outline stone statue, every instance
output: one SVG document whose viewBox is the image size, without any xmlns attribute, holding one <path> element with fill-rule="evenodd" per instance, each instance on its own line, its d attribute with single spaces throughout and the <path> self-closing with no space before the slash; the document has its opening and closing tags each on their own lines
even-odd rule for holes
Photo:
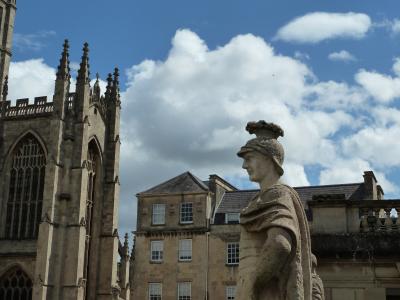
<svg viewBox="0 0 400 300">
<path fill-rule="evenodd" d="M 323 285 L 323 283 L 321 279 L 317 273 L 316 274 L 317 260 L 314 254 L 312 254 L 312 300 L 325 300 Z"/>
<path fill-rule="evenodd" d="M 283 173 L 284 148 L 277 140 L 278 136 L 283 136 L 283 130 L 277 125 L 263 121 L 248 123 L 246 129 L 251 134 L 256 133 L 256 138 L 250 140 L 238 151 L 238 156 L 244 159 L 243 168 L 247 170 L 251 181 L 259 182 L 261 192 L 242 210 L 240 218 L 241 230 L 239 276 L 237 300 L 312 300 L 312 259 L 309 228 L 303 206 L 296 191 L 286 185 L 278 182 Z"/>
</svg>

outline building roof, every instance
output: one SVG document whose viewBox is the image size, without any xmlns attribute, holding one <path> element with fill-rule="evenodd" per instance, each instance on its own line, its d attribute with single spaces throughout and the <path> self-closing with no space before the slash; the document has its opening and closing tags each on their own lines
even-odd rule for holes
<svg viewBox="0 0 400 300">
<path fill-rule="evenodd" d="M 312 186 L 294 187 L 298 194 L 305 208 L 307 208 L 307 202 L 312 200 L 313 196 L 320 195 L 344 195 L 346 200 L 362 200 L 364 196 L 364 183 L 352 183 L 350 184 L 322 185 L 320 186 Z M 250 200 L 254 198 L 259 191 L 260 190 L 241 190 L 239 191 L 234 191 L 226 192 L 223 197 L 219 206 L 217 207 L 216 214 L 223 213 L 238 212 L 245 207 L 246 207 Z"/>
<path fill-rule="evenodd" d="M 242 190 L 240 191 L 235 191 L 225 192 L 220 204 L 217 209 L 216 213 L 221 213 L 240 212 L 240 210 L 247 206 L 250 200 L 254 198 L 260 190 Z"/>
<path fill-rule="evenodd" d="M 352 183 L 348 184 L 325 185 L 313 186 L 294 187 L 303 203 L 306 204 L 306 202 L 313 200 L 313 196 L 320 195 L 337 195 L 344 194 L 346 200 L 362 200 L 364 197 L 364 183 Z"/>
<path fill-rule="evenodd" d="M 210 191 L 209 190 L 208 186 L 202 181 L 198 178 L 189 172 L 185 172 L 173 178 L 168 180 L 145 191 L 139 193 L 139 195 L 146 194 L 164 194 L 185 193 L 194 193 Z"/>
</svg>

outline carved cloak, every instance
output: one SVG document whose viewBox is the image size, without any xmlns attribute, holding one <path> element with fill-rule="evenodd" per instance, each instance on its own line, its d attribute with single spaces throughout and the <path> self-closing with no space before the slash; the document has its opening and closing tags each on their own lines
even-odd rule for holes
<svg viewBox="0 0 400 300">
<path fill-rule="evenodd" d="M 238 296 L 238 300 L 311 300 L 312 288 L 312 276 L 311 272 L 312 266 L 310 236 L 309 229 L 303 206 L 296 191 L 290 187 L 282 184 L 275 184 L 266 191 L 254 198 L 242 212 L 240 222 L 242 227 L 241 233 Z M 254 294 L 254 274 L 258 264 L 258 258 L 261 250 L 267 238 L 267 230 L 272 227 L 280 227 L 286 230 L 292 236 L 292 248 L 291 253 L 281 272 L 274 278 L 270 282 L 266 282 L 265 288 L 257 295 Z"/>
</svg>

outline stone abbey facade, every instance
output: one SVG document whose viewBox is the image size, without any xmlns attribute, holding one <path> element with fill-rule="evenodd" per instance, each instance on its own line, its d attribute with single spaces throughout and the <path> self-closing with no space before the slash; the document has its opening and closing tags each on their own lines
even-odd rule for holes
<svg viewBox="0 0 400 300">
<path fill-rule="evenodd" d="M 39 300 L 119 299 L 123 292 L 119 287 L 117 270 L 119 250 L 128 248 L 120 245 L 118 237 L 119 177 L 119 161 L 120 143 L 119 134 L 120 112 L 119 77 L 118 69 L 108 76 L 106 93 L 102 97 L 98 81 L 90 87 L 89 54 L 88 44 L 84 46 L 74 94 L 70 92 L 69 44 L 65 41 L 56 76 L 54 98 L 38 97 L 33 100 L 19 99 L 14 106 L 7 98 L 8 90 L 7 77 L 11 53 L 11 45 L 16 5 L 15 0 L 0 0 L 0 75 L 2 90 L 0 105 L 0 299 Z"/>
</svg>

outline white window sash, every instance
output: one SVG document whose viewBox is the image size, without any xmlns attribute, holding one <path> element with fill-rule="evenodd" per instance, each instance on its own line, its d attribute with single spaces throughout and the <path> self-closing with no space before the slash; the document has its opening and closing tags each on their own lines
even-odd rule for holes
<svg viewBox="0 0 400 300">
<path fill-rule="evenodd" d="M 239 262 L 239 252 L 238 254 L 239 248 L 239 243 L 237 242 L 230 242 L 232 243 L 227 243 L 226 251 L 226 263 L 229 265 L 237 265 Z"/>
<path fill-rule="evenodd" d="M 190 300 L 191 298 L 191 282 L 180 282 L 182 283 L 178 283 L 178 300 Z"/>
<path fill-rule="evenodd" d="M 188 261 L 192 260 L 192 239 L 181 239 L 183 240 L 179 240 L 179 261 Z"/>
<path fill-rule="evenodd" d="M 228 222 L 239 222 L 240 220 L 240 214 L 238 213 L 226 213 L 225 216 L 225 223 L 228 224 L 230 223 Z"/>
<path fill-rule="evenodd" d="M 234 300 L 236 296 L 236 286 L 227 286 L 226 289 L 226 300 Z"/>
<path fill-rule="evenodd" d="M 150 300 L 157 299 L 162 299 L 162 283 L 149 283 L 149 295 L 148 293 L 149 298 L 148 299 Z"/>
<path fill-rule="evenodd" d="M 152 211 L 152 224 L 155 225 L 160 225 L 165 224 L 165 204 L 153 204 Z"/>
<path fill-rule="evenodd" d="M 185 224 L 193 223 L 193 205 L 190 201 L 189 203 L 181 203 L 180 210 L 180 223 Z"/>
<path fill-rule="evenodd" d="M 163 241 L 151 241 L 150 258 L 151 261 L 157 261 L 159 262 L 163 260 Z"/>
</svg>

